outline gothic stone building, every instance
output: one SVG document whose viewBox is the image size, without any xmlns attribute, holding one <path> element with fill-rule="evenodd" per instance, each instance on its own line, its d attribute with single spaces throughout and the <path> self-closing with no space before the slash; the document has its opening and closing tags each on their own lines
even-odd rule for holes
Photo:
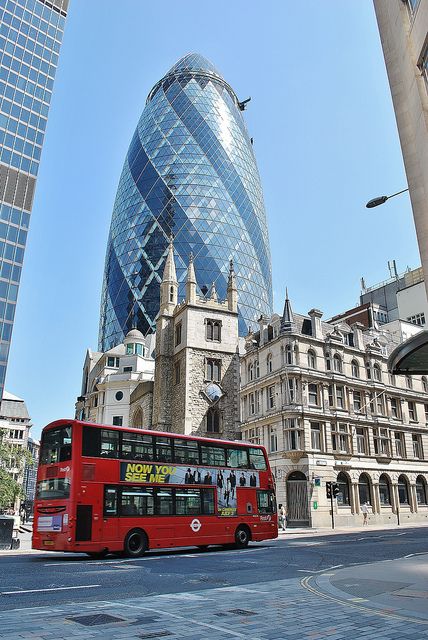
<svg viewBox="0 0 428 640">
<path fill-rule="evenodd" d="M 369 503 L 369 522 L 384 524 L 402 522 L 428 522 L 427 486 L 428 474 L 428 380 L 423 377 L 391 376 L 387 370 L 387 356 L 396 345 L 385 324 L 381 331 L 358 324 L 321 322 L 322 313 L 314 308 L 307 316 L 293 314 L 287 295 L 283 316 L 274 315 L 268 320 L 261 318 L 258 329 L 246 337 L 246 352 L 241 361 L 241 414 L 243 439 L 266 446 L 275 475 L 278 502 L 286 505 L 290 525 L 330 526 L 330 503 L 326 496 L 326 481 L 333 481 L 339 484 L 339 493 L 334 503 L 334 515 L 338 526 L 350 526 L 362 523 L 361 504 Z"/>
</svg>

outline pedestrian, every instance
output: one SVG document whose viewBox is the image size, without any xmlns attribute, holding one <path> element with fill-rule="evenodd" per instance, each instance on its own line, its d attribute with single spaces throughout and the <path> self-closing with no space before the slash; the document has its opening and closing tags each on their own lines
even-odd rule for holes
<svg viewBox="0 0 428 640">
<path fill-rule="evenodd" d="M 279 525 L 282 526 L 282 530 L 285 531 L 286 529 L 287 517 L 287 513 L 284 505 L 280 504 L 279 507 Z"/>
<path fill-rule="evenodd" d="M 363 515 L 363 526 L 366 525 L 368 525 L 368 518 L 369 504 L 368 502 L 364 502 L 361 507 L 361 511 Z"/>
</svg>

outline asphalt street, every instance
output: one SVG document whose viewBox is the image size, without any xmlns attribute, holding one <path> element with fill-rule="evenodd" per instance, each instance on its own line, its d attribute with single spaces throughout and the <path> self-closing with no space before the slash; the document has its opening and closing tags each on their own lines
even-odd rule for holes
<svg viewBox="0 0 428 640">
<path fill-rule="evenodd" d="M 253 543 L 245 550 L 226 550 L 220 547 L 213 547 L 204 552 L 193 548 L 150 552 L 142 558 L 132 559 L 109 557 L 102 560 L 93 560 L 82 555 L 45 553 L 1 554 L 0 559 L 0 610 L 65 605 L 82 601 L 87 603 L 105 600 L 116 600 L 169 594 L 190 593 L 205 590 L 263 584 L 268 582 L 302 578 L 385 560 L 394 560 L 428 552 L 428 527 L 357 531 L 333 535 L 323 534 L 294 535 L 291 530 L 276 540 L 262 543 Z"/>
</svg>

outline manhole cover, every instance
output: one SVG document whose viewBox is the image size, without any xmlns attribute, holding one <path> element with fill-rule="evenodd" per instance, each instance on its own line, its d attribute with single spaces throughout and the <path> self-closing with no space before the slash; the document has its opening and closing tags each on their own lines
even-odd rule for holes
<svg viewBox="0 0 428 640">
<path fill-rule="evenodd" d="M 119 622 L 123 622 L 126 620 L 107 614 L 94 614 L 92 615 L 82 616 L 66 618 L 66 619 L 80 624 L 86 626 L 92 626 Z"/>
<path fill-rule="evenodd" d="M 232 613 L 238 615 L 247 616 L 258 615 L 256 612 L 247 610 L 239 609 L 232 609 L 234 610 L 229 610 L 229 613 Z"/>
<path fill-rule="evenodd" d="M 154 632 L 144 633 L 138 637 L 142 639 L 142 640 L 153 639 L 168 636 L 173 635 L 172 632 L 166 631 L 157 631 L 159 632 Z"/>
</svg>

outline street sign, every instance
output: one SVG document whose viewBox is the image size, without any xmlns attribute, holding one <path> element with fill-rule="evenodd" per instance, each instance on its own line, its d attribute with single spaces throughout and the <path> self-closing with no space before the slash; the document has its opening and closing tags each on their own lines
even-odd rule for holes
<svg viewBox="0 0 428 640">
<path fill-rule="evenodd" d="M 315 501 L 313 503 L 313 508 L 315 511 L 318 507 L 318 503 L 319 502 Z"/>
</svg>

